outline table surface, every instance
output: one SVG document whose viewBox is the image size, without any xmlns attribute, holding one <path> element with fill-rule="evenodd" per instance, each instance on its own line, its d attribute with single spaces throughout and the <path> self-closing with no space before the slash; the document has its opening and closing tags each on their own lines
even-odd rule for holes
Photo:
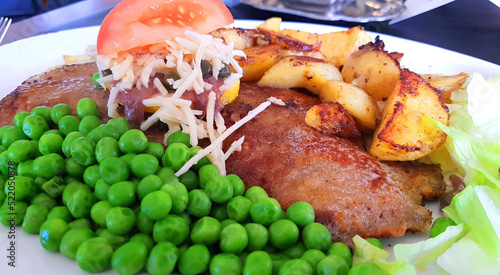
<svg viewBox="0 0 500 275">
<path fill-rule="evenodd" d="M 283 13 L 279 13 L 261 10 L 244 4 L 238 4 L 229 8 L 235 19 L 259 19 L 263 20 L 275 16 L 279 16 L 285 21 L 307 22 L 338 26 L 351 27 L 357 25 L 361 25 L 367 30 L 397 36 L 441 47 L 489 61 L 496 64 L 500 64 L 500 8 L 488 0 L 457 0 L 427 12 L 391 25 L 386 21 L 381 22 L 357 23 L 338 21 L 321 21 Z M 107 13 L 120 0 L 85 0 L 14 23 L 5 38 L 3 44 L 34 35 L 67 29 L 95 25 L 99 25 Z"/>
</svg>

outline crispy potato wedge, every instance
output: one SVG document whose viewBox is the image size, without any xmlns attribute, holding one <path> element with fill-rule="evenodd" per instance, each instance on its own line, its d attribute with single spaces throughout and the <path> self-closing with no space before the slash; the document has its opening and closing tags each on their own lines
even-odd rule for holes
<svg viewBox="0 0 500 275">
<path fill-rule="evenodd" d="M 395 89 L 391 95 L 387 100 L 382 116 L 382 121 L 375 132 L 372 143 L 369 149 L 369 153 L 382 160 L 397 161 L 403 161 L 414 160 L 425 156 L 432 152 L 445 142 L 446 134 L 440 130 L 422 121 L 422 117 L 426 116 L 434 119 L 446 125 L 449 125 L 449 116 L 448 109 L 444 102 L 440 92 L 432 87 L 417 74 L 406 69 L 402 69 L 400 78 L 397 82 Z"/>
<path fill-rule="evenodd" d="M 388 98 L 392 92 L 400 76 L 400 70 L 399 62 L 391 56 L 388 52 L 384 50 L 384 44 L 381 40 L 377 39 L 374 43 L 369 43 L 363 46 L 349 57 L 342 69 L 342 74 L 344 81 L 349 83 L 361 76 L 365 77 L 365 81 L 364 90 L 372 96 L 377 101 Z"/>
<path fill-rule="evenodd" d="M 258 85 L 280 88 L 304 88 L 318 95 L 325 83 L 330 80 L 342 80 L 342 77 L 338 69 L 332 64 L 324 60 L 306 56 L 287 56 L 279 61 L 268 70 L 265 73 L 262 78 L 258 81 Z"/>
<path fill-rule="evenodd" d="M 443 98 L 447 104 L 451 102 L 450 98 L 452 93 L 456 91 L 462 87 L 466 81 L 471 75 L 463 72 L 456 75 L 451 75 L 429 74 L 425 74 L 421 75 L 423 79 L 427 81 L 432 87 L 439 89 L 442 93 Z"/>
<path fill-rule="evenodd" d="M 339 68 L 343 66 L 349 57 L 353 52 L 357 51 L 359 47 L 371 41 L 372 40 L 363 28 L 359 26 L 348 29 L 347 31 L 333 32 L 319 35 L 319 40 L 321 43 L 320 51 L 326 56 L 328 61 L 333 64 Z"/>
<path fill-rule="evenodd" d="M 381 114 L 377 102 L 367 93 L 363 90 L 351 84 L 342 81 L 332 80 L 326 83 L 320 91 L 319 96 L 322 102 L 336 102 L 343 106 L 356 120 L 362 132 L 370 133 L 374 131 L 381 119 Z"/>
<path fill-rule="evenodd" d="M 282 20 L 280 17 L 272 17 L 265 20 L 265 22 L 258 26 L 257 25 L 257 29 L 265 29 L 270 30 L 276 32 L 280 32 L 281 28 L 281 24 Z"/>
<path fill-rule="evenodd" d="M 267 46 L 256 46 L 247 48 L 243 50 L 246 54 L 246 58 L 238 56 L 234 58 L 236 59 L 243 70 L 243 76 L 240 81 L 258 81 L 264 74 L 268 70 L 277 62 L 282 58 L 280 54 L 283 50 L 281 45 L 269 45 Z"/>
<path fill-rule="evenodd" d="M 255 41 L 258 34 L 255 30 L 251 29 L 231 28 L 219 28 L 209 33 L 214 37 L 219 38 L 228 44 L 230 43 L 234 43 L 234 49 L 239 50 L 243 50 L 249 47 L 255 46 Z"/>
<path fill-rule="evenodd" d="M 305 121 L 307 125 L 325 133 L 337 135 L 337 136 L 349 139 L 357 139 L 361 137 L 361 134 L 357 128 L 356 122 L 352 115 L 338 103 L 324 103 L 319 105 L 315 105 L 309 109 L 306 114 Z"/>
<path fill-rule="evenodd" d="M 290 29 L 283 29 L 281 32 L 282 34 L 287 35 L 304 42 L 309 44 L 313 44 L 319 41 L 320 41 L 320 35 L 315 33 L 311 33 L 303 31 Z"/>
</svg>

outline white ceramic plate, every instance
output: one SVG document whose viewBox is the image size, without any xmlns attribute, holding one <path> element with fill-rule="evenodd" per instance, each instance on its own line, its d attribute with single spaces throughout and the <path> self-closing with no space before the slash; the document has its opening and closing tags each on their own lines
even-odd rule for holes
<svg viewBox="0 0 500 275">
<path fill-rule="evenodd" d="M 82 55 L 88 46 L 95 44 L 98 31 L 98 26 L 70 30 L 38 36 L 14 42 L 0 47 L 0 99 L 12 91 L 26 79 L 32 76 L 43 72 L 50 68 L 64 63 L 63 55 Z M 21 226 L 17 226 L 13 234 L 9 233 L 9 228 L 0 225 L 0 274 L 87 274 L 79 269 L 75 262 L 66 258 L 59 253 L 50 253 L 44 250 L 39 243 L 38 235 L 28 235 L 23 232 Z M 418 73 L 431 73 L 454 74 L 461 72 L 480 72 L 487 78 L 500 75 L 500 66 L 465 55 L 440 48 L 391 36 L 380 34 L 381 39 L 385 42 L 387 51 L 395 51 L 404 53 L 402 65 Z M 303 23 L 283 22 L 282 27 L 320 33 L 344 30 L 338 27 Z M 394 244 L 404 242 L 413 242 L 427 238 L 428 234 L 408 234 L 404 237 L 384 241 L 386 247 L 390 252 Z M 234 26 L 246 28 L 253 28 L 262 22 L 260 21 L 246 20 L 238 20 Z M 8 266 L 10 241 L 15 241 L 15 267 Z M 420 271 L 424 273 L 435 274 L 439 270 L 434 266 Z M 433 211 L 435 216 L 439 215 L 437 203 L 432 203 L 427 205 Z M 14 235 L 16 239 L 9 239 L 9 235 Z M 374 37 L 379 34 L 369 33 Z M 109 272 L 103 274 L 113 274 Z"/>
</svg>

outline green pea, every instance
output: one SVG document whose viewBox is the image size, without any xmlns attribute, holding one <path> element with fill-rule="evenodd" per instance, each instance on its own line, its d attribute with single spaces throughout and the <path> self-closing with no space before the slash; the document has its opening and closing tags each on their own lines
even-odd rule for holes
<svg viewBox="0 0 500 275">
<path fill-rule="evenodd" d="M 190 158 L 190 151 L 188 146 L 182 143 L 174 143 L 166 148 L 165 153 L 162 158 L 162 162 L 163 166 L 170 167 L 175 171 L 178 171 Z"/>
<path fill-rule="evenodd" d="M 377 275 L 387 275 L 387 271 L 386 273 L 381 267 L 374 263 L 358 263 L 360 264 L 353 265 L 351 269 L 349 270 L 347 274 L 350 275 L 360 275 L 364 274 Z"/>
<path fill-rule="evenodd" d="M 153 220 L 158 220 L 166 218 L 172 208 L 172 200 L 170 196 L 167 192 L 159 191 L 153 191 L 146 195 L 141 202 L 140 207 L 142 212 L 149 218 Z"/>
<path fill-rule="evenodd" d="M 220 221 L 222 221 L 229 218 L 227 214 L 227 203 L 217 204 L 219 203 L 213 203 L 209 215 Z"/>
<path fill-rule="evenodd" d="M 169 194 L 172 201 L 172 207 L 170 212 L 174 214 L 179 214 L 183 212 L 187 207 L 189 197 L 187 189 L 182 183 L 178 182 L 174 182 L 170 183 L 167 183 L 162 186 L 160 190 Z"/>
<path fill-rule="evenodd" d="M 48 124 L 52 124 L 53 123 L 51 119 L 50 114 L 51 108 L 46 106 L 37 106 L 31 110 L 31 114 L 34 115 L 38 115 L 42 117 L 46 120 Z"/>
<path fill-rule="evenodd" d="M 264 225 L 268 225 L 275 221 L 279 218 L 281 212 L 281 208 L 279 203 L 275 199 L 267 197 L 269 198 L 264 198 L 258 201 L 252 206 L 250 211 L 250 215 L 253 221 Z"/>
<path fill-rule="evenodd" d="M 86 168 L 87 167 L 79 163 L 73 158 L 69 158 L 65 160 L 65 165 L 66 173 L 71 176 L 77 178 L 81 178 Z"/>
<path fill-rule="evenodd" d="M 72 114 L 72 110 L 70 106 L 68 104 L 60 103 L 61 104 L 57 104 L 51 108 L 50 112 L 50 116 L 53 123 L 58 124 L 58 123 L 60 119 L 61 118 L 67 115 L 71 115 Z"/>
<path fill-rule="evenodd" d="M 270 256 L 267 252 L 263 251 L 254 251 L 249 254 L 246 259 L 243 269 L 243 275 L 260 274 L 267 274 L 271 275 L 273 266 L 272 260 Z"/>
<path fill-rule="evenodd" d="M 110 137 L 105 137 L 100 140 L 97 143 L 95 147 L 95 155 L 97 162 L 101 163 L 103 160 L 112 157 L 120 157 L 121 153 L 119 149 L 118 142 L 117 140 Z"/>
<path fill-rule="evenodd" d="M 28 207 L 27 203 L 23 201 L 16 201 L 15 205 L 10 205 L 6 202 L 5 201 L 1 208 L 0 206 L 0 223 L 6 226 L 9 226 L 22 224 Z"/>
<path fill-rule="evenodd" d="M 139 130 L 135 129 L 130 129 L 122 135 L 119 139 L 119 146 L 121 151 L 126 154 L 127 153 L 139 153 L 145 150 L 148 144 L 148 142 L 147 138 L 143 132 Z"/>
<path fill-rule="evenodd" d="M 233 253 L 237 254 L 242 252 L 246 247 L 248 243 L 248 235 L 246 230 L 244 226 L 236 223 L 237 224 L 232 224 L 228 225 L 222 229 L 220 237 L 220 247 L 223 252 L 229 253 Z"/>
<path fill-rule="evenodd" d="M 88 191 L 92 190 L 86 185 L 80 182 L 76 181 L 73 182 L 69 183 L 65 186 L 65 187 L 62 194 L 62 201 L 64 205 L 67 205 L 70 199 L 78 190 L 85 189 Z"/>
<path fill-rule="evenodd" d="M 154 156 L 149 154 L 139 154 L 135 156 L 134 156 L 131 161 L 130 169 L 134 175 L 140 178 L 144 178 L 144 177 L 149 175 L 153 175 L 158 171 L 159 167 L 159 163 L 158 159 Z"/>
<path fill-rule="evenodd" d="M 148 154 L 155 156 L 158 160 L 160 162 L 164 154 L 164 150 L 165 150 L 162 144 L 161 143 L 153 142 L 148 142 L 148 144 L 146 148 L 143 152 L 143 153 Z"/>
<path fill-rule="evenodd" d="M 163 183 L 178 182 L 179 180 L 180 179 L 176 176 L 175 175 L 175 171 L 170 167 L 162 167 L 157 171 L 156 175 L 160 177 L 161 178 Z"/>
<path fill-rule="evenodd" d="M 14 176 L 11 182 L 10 180 L 8 185 L 7 183 L 4 188 L 4 192 L 5 194 L 9 194 L 10 193 L 15 194 L 15 198 L 16 202 L 19 201 L 29 198 L 29 197 L 34 195 L 35 191 L 33 188 L 34 181 L 32 178 L 23 176 Z"/>
<path fill-rule="evenodd" d="M 168 136 L 167 139 L 167 147 L 175 143 L 180 143 L 184 144 L 189 147 L 191 147 L 190 140 L 190 135 L 181 131 L 176 131 Z"/>
<path fill-rule="evenodd" d="M 55 153 L 51 153 L 46 155 L 38 157 L 34 160 L 33 165 L 33 170 L 36 175 L 42 177 L 46 179 L 50 179 L 62 173 L 65 169 L 65 162 L 62 156 Z"/>
<path fill-rule="evenodd" d="M 131 163 L 132 159 L 138 154 L 133 153 L 130 153 L 120 156 L 120 160 L 121 158 L 124 162 L 125 161 L 129 168 L 131 167 Z"/>
<path fill-rule="evenodd" d="M 318 249 L 325 252 L 330 248 L 332 241 L 331 233 L 329 231 L 325 226 L 319 223 L 310 223 L 303 228 L 302 235 L 302 239 L 307 249 Z"/>
<path fill-rule="evenodd" d="M 69 134 L 71 132 L 75 132 L 79 130 L 80 119 L 76 117 L 71 115 L 67 115 L 59 119 L 58 124 L 59 130 L 65 135 Z"/>
<path fill-rule="evenodd" d="M 67 231 L 64 235 L 61 240 L 59 249 L 62 254 L 67 257 L 71 259 L 76 259 L 77 251 L 81 244 L 90 239 L 94 237 L 94 233 L 91 229 L 85 228 L 74 228 Z"/>
<path fill-rule="evenodd" d="M 227 213 L 229 218 L 234 220 L 238 222 L 244 222 L 248 220 L 250 216 L 250 210 L 252 206 L 252 202 L 247 198 L 240 195 L 234 197 L 228 202 L 227 207 Z"/>
<path fill-rule="evenodd" d="M 71 145 L 73 142 L 75 140 L 81 137 L 85 137 L 84 136 L 82 133 L 78 132 L 72 132 L 68 134 L 64 139 L 61 146 L 61 149 L 63 153 L 66 157 L 71 157 Z"/>
<path fill-rule="evenodd" d="M 99 164 L 97 164 L 90 166 L 86 167 L 83 173 L 83 179 L 86 184 L 93 188 L 95 188 L 95 186 L 98 180 L 102 178 L 101 177 L 99 169 Z"/>
<path fill-rule="evenodd" d="M 287 256 L 283 254 L 279 253 L 272 253 L 270 254 L 269 254 L 272 260 L 273 267 L 273 271 L 272 274 L 278 274 L 279 270 L 283 264 L 289 260 L 291 259 Z"/>
<path fill-rule="evenodd" d="M 97 72 L 93 74 L 92 78 L 94 85 L 98 88 L 103 88 L 101 84 L 98 81 L 99 78 L 101 77 L 99 72 Z"/>
<path fill-rule="evenodd" d="M 22 129 L 26 136 L 27 136 L 32 139 L 38 140 L 42 135 L 42 134 L 48 130 L 49 130 L 49 126 L 45 119 L 43 117 L 36 115 L 28 115 L 23 121 Z"/>
<path fill-rule="evenodd" d="M 316 267 L 317 273 L 317 274 L 321 275 L 334 274 L 342 274 L 344 275 L 348 273 L 349 269 L 348 265 L 347 264 L 341 257 L 334 255 L 329 255 L 319 261 L 316 266 L 313 266 L 313 268 Z"/>
<path fill-rule="evenodd" d="M 145 265 L 147 260 L 148 252 L 147 247 L 141 242 L 130 241 L 119 247 L 114 253 L 111 260 L 111 264 L 114 271 L 121 275 L 130 274 L 135 274 L 139 272 Z"/>
<path fill-rule="evenodd" d="M 109 231 L 114 234 L 120 235 L 127 234 L 132 229 L 135 224 L 135 213 L 129 208 L 119 206 L 115 206 L 109 210 L 106 216 L 106 226 Z"/>
<path fill-rule="evenodd" d="M 189 213 L 194 216 L 199 217 L 207 216 L 210 212 L 211 208 L 211 201 L 205 191 L 204 191 L 200 189 L 194 189 L 188 193 L 188 200 L 187 209 L 188 213 Z"/>
<path fill-rule="evenodd" d="M 229 274 L 242 274 L 242 266 L 240 258 L 236 255 L 231 253 L 221 253 L 213 256 L 210 262 L 209 268 L 210 274 L 216 275 L 218 274 L 222 275 Z"/>
<path fill-rule="evenodd" d="M 180 176 L 179 177 L 179 181 L 183 184 L 184 184 L 188 191 L 199 188 L 199 178 L 197 173 L 191 170 L 188 170 L 188 171 Z"/>
<path fill-rule="evenodd" d="M 152 234 L 154 225 L 156 221 L 149 219 L 143 212 L 139 211 L 136 214 L 136 224 L 135 226 L 139 231 L 140 232 L 151 235 Z"/>
<path fill-rule="evenodd" d="M 33 160 L 26 160 L 26 161 L 19 163 L 17 169 L 17 174 L 21 176 L 24 176 L 32 178 L 36 178 L 36 174 L 34 173 L 33 166 Z"/>
<path fill-rule="evenodd" d="M 90 216 L 91 209 L 94 204 L 96 200 L 94 195 L 91 190 L 87 189 L 79 189 L 70 197 L 67 203 L 68 208 L 73 217 L 78 218 L 82 218 Z"/>
<path fill-rule="evenodd" d="M 54 206 L 49 212 L 47 216 L 47 220 L 54 219 L 61 219 L 65 221 L 67 223 L 71 222 L 73 219 L 69 210 L 66 206 Z"/>
<path fill-rule="evenodd" d="M 96 143 L 101 139 L 105 137 L 109 137 L 113 138 L 117 140 L 120 138 L 120 133 L 117 128 L 110 124 L 102 124 L 91 130 L 87 135 L 87 137 L 91 139 Z"/>
<path fill-rule="evenodd" d="M 313 271 L 311 267 L 308 262 L 302 259 L 298 258 L 294 259 L 291 259 L 286 262 L 280 267 L 279 272 L 278 274 L 282 275 L 295 274 L 301 274 L 305 275 L 309 274 L 312 275 Z"/>
<path fill-rule="evenodd" d="M 107 270 L 111 265 L 111 260 L 113 253 L 113 249 L 109 241 L 104 238 L 100 237 L 94 237 L 83 242 L 79 247 L 76 254 L 76 260 L 78 265 L 82 270 L 93 273 L 101 272 Z"/>
<path fill-rule="evenodd" d="M 102 178 L 106 183 L 111 184 L 118 182 L 127 180 L 129 178 L 130 172 L 128 165 L 122 159 L 114 157 L 110 157 L 102 161 L 99 166 L 100 172 Z"/>
<path fill-rule="evenodd" d="M 115 250 L 130 240 L 128 234 L 123 235 L 121 234 L 114 234 L 109 231 L 109 229 L 104 229 L 104 228 L 98 232 L 96 230 L 96 235 L 105 239 L 110 243 L 114 251 Z"/>
<path fill-rule="evenodd" d="M 90 215 L 93 221 L 94 222 L 98 225 L 102 227 L 106 227 L 106 217 L 110 209 L 114 207 L 108 202 L 110 201 L 105 200 L 103 201 L 99 201 L 92 206 L 91 210 Z"/>
<path fill-rule="evenodd" d="M 59 251 L 60 244 L 63 237 L 66 232 L 70 229 L 66 221 L 61 219 L 55 218 L 53 219 L 47 220 L 41 225 L 40 230 L 40 242 L 43 248 L 48 251 Z"/>
<path fill-rule="evenodd" d="M 95 101 L 89 98 L 81 98 L 77 104 L 76 111 L 79 118 L 82 118 L 91 115 L 98 117 L 100 114 L 99 108 Z"/>
<path fill-rule="evenodd" d="M 340 257 L 345 260 L 349 268 L 350 267 L 352 266 L 352 253 L 349 247 L 345 244 L 341 242 L 336 242 L 332 244 L 327 253 L 329 255 L 335 255 Z"/>
<path fill-rule="evenodd" d="M 211 200 L 217 203 L 224 203 L 229 201 L 233 196 L 233 191 L 232 186 L 229 180 L 224 176 L 214 176 L 207 182 L 205 187 L 205 191 Z"/>
<path fill-rule="evenodd" d="M 131 127 L 128 121 L 123 117 L 117 117 L 119 118 L 114 118 L 109 120 L 107 123 L 107 124 L 112 126 L 116 128 L 117 129 L 120 136 L 122 135 L 130 129 L 131 129 Z"/>
<path fill-rule="evenodd" d="M 32 204 L 30 205 L 38 205 L 45 206 L 49 211 L 57 205 L 57 201 L 52 197 L 46 193 L 42 192 L 43 193 L 39 193 L 33 196 L 30 203 Z"/>
<path fill-rule="evenodd" d="M 294 259 L 295 258 L 300 258 L 307 250 L 303 242 L 297 242 L 290 247 L 281 252 L 290 258 Z"/>
<path fill-rule="evenodd" d="M 159 220 L 154 223 L 153 230 L 153 238 L 157 243 L 163 241 L 168 241 L 176 245 L 180 245 L 186 241 L 190 233 L 189 226 L 185 220 L 181 217 L 177 215 L 171 214 L 166 217 L 166 218 Z"/>
<path fill-rule="evenodd" d="M 96 144 L 93 140 L 87 137 L 81 137 L 76 139 L 72 142 L 70 147 L 71 155 L 77 162 L 85 166 L 88 166 L 96 163 L 95 148 Z"/>
<path fill-rule="evenodd" d="M 285 249 L 291 246 L 298 241 L 299 235 L 299 230 L 296 224 L 289 220 L 285 219 L 281 219 L 273 222 L 269 227 L 269 239 L 271 243 L 276 247 L 280 249 Z"/>
<path fill-rule="evenodd" d="M 286 211 L 286 216 L 295 223 L 301 228 L 315 221 L 315 213 L 313 208 L 309 203 L 302 201 L 301 201 L 291 204 Z"/>
<path fill-rule="evenodd" d="M 72 221 L 68 224 L 71 229 L 76 228 L 82 228 L 89 229 L 93 229 L 93 225 L 91 221 L 89 219 L 85 218 L 81 218 Z"/>
<path fill-rule="evenodd" d="M 95 187 L 94 188 L 94 193 L 96 197 L 100 200 L 108 200 L 108 193 L 109 189 L 111 186 L 111 184 L 107 184 L 103 179 L 99 179 L 96 183 Z"/>
<path fill-rule="evenodd" d="M 245 197 L 252 201 L 253 205 L 254 204 L 260 201 L 260 200 L 269 198 L 265 189 L 259 186 L 251 186 L 245 193 Z"/>
<path fill-rule="evenodd" d="M 87 135 L 93 130 L 102 124 L 101 120 L 96 116 L 92 115 L 87 115 L 89 116 L 82 117 L 78 127 L 78 131 L 85 135 Z"/>
<path fill-rule="evenodd" d="M 268 229 L 264 226 L 260 224 L 254 223 L 248 223 L 244 226 L 247 232 L 248 238 L 248 244 L 246 248 L 248 251 L 252 251 L 263 250 L 266 246 L 268 243 L 269 238 L 269 234 Z"/>
<path fill-rule="evenodd" d="M 323 252 L 317 249 L 312 249 L 305 251 L 300 258 L 308 262 L 312 268 L 313 269 L 313 273 L 316 273 L 317 267 L 319 262 L 325 258 L 326 256 Z M 337 274 L 335 273 L 326 273 L 329 274 Z"/>
<path fill-rule="evenodd" d="M 46 155 L 52 153 L 58 153 L 58 154 L 62 153 L 62 145 L 64 140 L 63 137 L 57 134 L 44 134 L 44 135 L 40 137 L 38 145 L 39 150 L 42 155 Z"/>
<path fill-rule="evenodd" d="M 452 220 L 446 217 L 438 217 L 433 223 L 430 230 L 430 234 L 433 238 L 444 232 L 449 226 L 453 226 L 457 224 Z"/>
<path fill-rule="evenodd" d="M 22 225 L 23 231 L 30 234 L 38 234 L 40 231 L 41 225 L 46 221 L 49 210 L 46 206 L 33 204 L 28 206 L 26 212 Z"/>
<path fill-rule="evenodd" d="M 219 175 L 219 171 L 217 167 L 216 166 L 211 164 L 208 164 L 201 167 L 198 172 L 199 178 L 199 184 L 202 189 L 204 189 L 207 183 L 211 178 Z"/>
<path fill-rule="evenodd" d="M 15 126 L 21 128 L 22 128 L 23 122 L 26 117 L 30 115 L 30 113 L 28 112 L 19 112 L 14 116 L 14 120 L 13 121 Z"/>
<path fill-rule="evenodd" d="M 6 126 L 5 130 L 3 131 L 2 138 L 2 145 L 6 148 L 7 148 L 14 142 L 18 140 L 27 139 L 29 139 L 28 138 L 22 129 L 17 127 L 11 126 Z"/>
<path fill-rule="evenodd" d="M 129 241 L 135 241 L 143 243 L 146 247 L 148 252 L 150 252 L 155 245 L 156 244 L 154 240 L 151 235 L 139 232 L 139 233 L 134 234 L 130 239 Z"/>
<path fill-rule="evenodd" d="M 4 176 L 9 174 L 9 169 L 12 169 L 12 162 L 9 158 L 8 155 L 8 151 L 3 151 L 5 152 L 0 153 L 0 170 Z M 16 169 L 17 171 L 17 168 Z"/>
<path fill-rule="evenodd" d="M 226 219 L 222 221 L 221 222 L 221 227 L 224 228 L 229 225 L 232 224 L 234 224 L 239 223 L 231 219 Z"/>
<path fill-rule="evenodd" d="M 230 181 L 233 189 L 233 195 L 236 196 L 243 196 L 245 192 L 245 187 L 244 183 L 240 177 L 234 174 L 230 174 L 225 177 Z"/>
<path fill-rule="evenodd" d="M 199 169 L 205 165 L 210 164 L 212 164 L 208 157 L 205 156 L 202 158 L 195 164 L 191 167 L 191 170 L 195 171 L 199 171 Z M 191 158 L 197 154 L 202 148 L 199 146 L 194 146 L 190 148 L 190 156 Z"/>
<path fill-rule="evenodd" d="M 144 197 L 144 196 L 154 191 L 160 190 L 163 184 L 161 178 L 156 175 L 149 175 L 145 177 L 141 179 L 141 180 L 137 186 L 137 196 L 141 201 Z"/>
<path fill-rule="evenodd" d="M 35 150 L 36 150 L 35 146 L 28 140 L 17 140 L 10 145 L 7 151 L 9 152 L 8 156 L 10 160 L 19 163 L 32 158 L 35 154 Z"/>
<path fill-rule="evenodd" d="M 172 273 L 175 267 L 180 254 L 178 249 L 173 243 L 166 241 L 161 241 L 156 244 L 151 250 L 148 258 L 146 268 L 147 268 L 147 272 L 153 275 L 157 275 L 168 274 Z"/>
<path fill-rule="evenodd" d="M 383 244 L 380 242 L 381 241 L 375 238 L 365 238 L 365 240 L 374 246 L 379 248 L 382 249 L 383 249 Z"/>
<path fill-rule="evenodd" d="M 205 216 L 196 221 L 190 233 L 190 237 L 193 243 L 198 244 L 203 244 L 209 246 L 217 242 L 221 233 L 222 228 L 220 222 L 214 218 L 209 216 Z"/>
<path fill-rule="evenodd" d="M 0 140 L 3 139 L 3 135 L 6 130 L 8 129 L 15 128 L 15 126 L 10 125 L 7 125 L 0 127 Z M 16 127 L 19 128 L 21 127 Z"/>
<path fill-rule="evenodd" d="M 182 254 L 180 256 L 178 263 L 178 268 L 181 274 L 198 274 L 204 272 L 208 270 L 210 259 L 210 253 L 208 249 L 205 245 L 200 244 L 196 244 L 191 246 Z"/>
<path fill-rule="evenodd" d="M 115 206 L 131 206 L 136 200 L 136 186 L 133 182 L 129 181 L 123 181 L 112 184 L 108 190 L 108 199 L 111 204 Z"/>
</svg>

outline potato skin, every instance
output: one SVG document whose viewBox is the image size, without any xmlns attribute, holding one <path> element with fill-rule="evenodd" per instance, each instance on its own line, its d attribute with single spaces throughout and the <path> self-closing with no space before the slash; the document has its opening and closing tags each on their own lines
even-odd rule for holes
<svg viewBox="0 0 500 275">
<path fill-rule="evenodd" d="M 352 115 L 338 103 L 325 103 L 312 106 L 306 114 L 305 120 L 306 124 L 322 132 L 339 136 L 340 137 L 348 139 L 358 139 L 361 137 L 361 133 L 357 128 L 356 121 Z"/>
</svg>

